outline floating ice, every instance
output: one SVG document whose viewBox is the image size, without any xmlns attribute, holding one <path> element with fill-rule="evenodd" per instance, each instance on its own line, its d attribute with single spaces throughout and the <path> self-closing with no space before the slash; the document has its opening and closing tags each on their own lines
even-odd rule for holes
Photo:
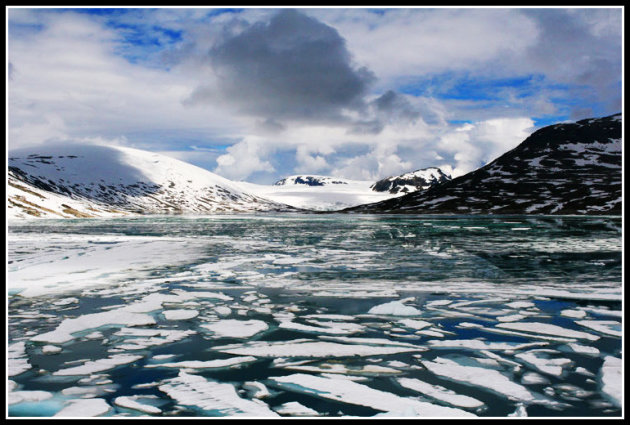
<svg viewBox="0 0 630 425">
<path fill-rule="evenodd" d="M 615 406 L 621 407 L 621 401 L 623 392 L 622 389 L 622 360 L 619 358 L 611 356 L 606 356 L 600 372 L 600 378 L 602 387 L 602 391 Z"/>
<path fill-rule="evenodd" d="M 46 345 L 42 347 L 42 353 L 45 354 L 56 354 L 62 351 L 62 348 L 57 346 L 51 345 Z"/>
<path fill-rule="evenodd" d="M 91 417 L 104 415 L 112 409 L 107 402 L 101 398 L 92 398 L 90 399 L 83 399 L 71 400 L 68 405 L 54 415 L 56 417 Z"/>
<path fill-rule="evenodd" d="M 142 358 L 144 356 L 134 355 L 126 355 L 122 354 L 120 355 L 114 355 L 107 358 L 90 361 L 85 362 L 83 365 L 71 368 L 63 369 L 54 372 L 53 375 L 60 376 L 71 376 L 88 375 L 97 372 L 112 369 L 118 366 L 131 363 Z"/>
<path fill-rule="evenodd" d="M 136 395 L 134 396 L 121 396 L 114 399 L 114 404 L 121 407 L 125 408 L 139 411 L 144 413 L 153 414 L 158 414 L 162 412 L 158 407 L 138 402 L 138 399 L 146 398 L 146 396 L 140 396 Z"/>
<path fill-rule="evenodd" d="M 197 369 L 203 369 L 226 368 L 253 362 L 257 360 L 257 358 L 252 356 L 244 356 L 242 357 L 233 357 L 226 359 L 220 359 L 205 361 L 199 361 L 193 360 L 177 362 L 154 364 L 146 365 L 147 368 L 164 368 Z"/>
<path fill-rule="evenodd" d="M 38 402 L 46 400 L 52 398 L 53 394 L 47 391 L 38 391 L 13 391 L 8 394 L 8 403 L 9 405 L 21 403 L 26 402 Z"/>
<path fill-rule="evenodd" d="M 409 398 L 401 397 L 394 394 L 374 389 L 365 385 L 347 380 L 332 379 L 303 374 L 293 374 L 293 375 L 269 378 L 272 383 L 286 390 L 312 395 L 317 397 L 331 399 L 339 402 L 365 406 L 385 412 L 396 412 L 409 409 L 414 411 L 415 416 L 430 417 L 476 416 L 468 412 L 458 409 L 435 405 Z"/>
<path fill-rule="evenodd" d="M 466 408 L 475 408 L 483 406 L 484 403 L 469 396 L 458 394 L 439 385 L 433 385 L 417 379 L 407 378 L 398 378 L 397 381 L 401 386 L 426 395 L 432 398 L 449 404 L 455 406 Z"/>
<path fill-rule="evenodd" d="M 211 348 L 221 352 L 237 355 L 250 355 L 260 357 L 280 357 L 284 356 L 299 357 L 331 357 L 364 356 L 382 355 L 418 351 L 424 351 L 421 347 L 413 348 L 398 346 L 378 346 L 360 345 L 342 344 L 309 340 L 292 340 L 294 341 L 268 342 L 259 341 Z"/>
<path fill-rule="evenodd" d="M 549 384 L 549 380 L 541 375 L 537 373 L 533 372 L 528 372 L 524 373 L 521 379 L 521 383 L 522 383 L 526 385 Z"/>
<path fill-rule="evenodd" d="M 398 321 L 401 325 L 406 327 L 408 328 L 415 329 L 419 330 L 432 325 L 432 323 L 426 321 L 410 319 L 403 319 Z"/>
<path fill-rule="evenodd" d="M 572 309 L 564 309 L 566 310 L 562 310 L 560 314 L 563 316 L 567 317 L 576 318 L 583 318 L 586 316 L 586 312 L 584 310 Z"/>
<path fill-rule="evenodd" d="M 573 351 L 577 353 L 595 356 L 598 356 L 600 353 L 599 349 L 595 347 L 586 346 L 575 343 L 568 343 L 567 346 Z"/>
<path fill-rule="evenodd" d="M 485 368 L 470 366 L 463 366 L 451 360 L 444 358 L 436 358 L 435 361 L 428 361 L 424 360 L 420 362 L 431 372 L 435 374 L 455 381 L 474 386 L 478 388 L 486 388 L 500 395 L 503 395 L 512 400 L 519 401 L 532 401 L 536 398 L 526 388 L 514 382 L 508 377 L 496 370 Z"/>
<path fill-rule="evenodd" d="M 308 417 L 321 416 L 318 412 L 303 405 L 297 402 L 288 402 L 281 405 L 275 407 L 272 409 L 281 415 L 289 416 L 304 417 Z"/>
<path fill-rule="evenodd" d="M 505 305 L 514 309 L 521 309 L 526 308 L 535 307 L 535 303 L 528 301 L 515 301 L 507 304 Z"/>
<path fill-rule="evenodd" d="M 515 357 L 532 366 L 544 373 L 555 376 L 561 376 L 564 368 L 572 364 L 572 360 L 565 358 L 549 358 L 549 353 L 553 353 L 552 351 L 542 350 L 533 350 L 528 352 L 516 354 Z"/>
<path fill-rule="evenodd" d="M 242 388 L 248 392 L 248 396 L 252 398 L 262 399 L 270 396 L 271 394 L 267 388 L 263 383 L 259 382 L 252 381 L 248 381 L 243 383 Z"/>
<path fill-rule="evenodd" d="M 179 375 L 174 378 L 165 380 L 158 388 L 181 405 L 196 407 L 207 411 L 216 416 L 224 416 L 237 417 L 241 416 L 258 417 L 274 417 L 278 416 L 275 412 L 271 411 L 265 403 L 240 398 L 233 385 L 209 380 L 203 377 L 189 374 L 180 370 Z"/>
<path fill-rule="evenodd" d="M 8 372 L 8 376 L 15 376 L 20 374 L 32 368 L 28 361 L 26 357 L 25 348 L 25 343 L 22 341 L 14 343 L 8 346 L 7 354 Z"/>
<path fill-rule="evenodd" d="M 214 310 L 219 316 L 223 317 L 228 316 L 230 315 L 232 311 L 229 307 L 223 306 L 218 306 L 214 308 Z"/>
<path fill-rule="evenodd" d="M 248 338 L 258 333 L 268 329 L 268 325 L 264 322 L 260 320 L 240 320 L 228 319 L 209 324 L 203 324 L 199 326 L 213 332 L 216 337 L 244 338 Z"/>
<path fill-rule="evenodd" d="M 353 323 L 342 323 L 330 321 L 326 322 L 314 321 L 310 322 L 319 326 L 306 325 L 294 322 L 284 321 L 279 324 L 278 328 L 300 331 L 310 333 L 321 333 L 337 335 L 349 335 L 364 331 L 365 327 L 361 325 Z"/>
<path fill-rule="evenodd" d="M 366 365 L 359 367 L 349 367 L 345 365 L 337 363 L 323 363 L 317 366 L 305 365 L 292 365 L 284 366 L 285 369 L 296 370 L 306 372 L 310 372 L 331 374 L 354 375 L 385 375 L 400 374 L 402 371 L 388 367 L 373 365 Z"/>
<path fill-rule="evenodd" d="M 195 331 L 189 330 L 157 329 L 146 329 L 124 328 L 114 334 L 116 336 L 132 337 L 125 339 L 125 344 L 117 345 L 109 351 L 120 351 L 139 350 L 154 346 L 167 344 L 181 340 L 191 335 L 195 334 Z"/>
<path fill-rule="evenodd" d="M 502 342 L 490 342 L 474 339 L 470 340 L 431 340 L 426 342 L 434 348 L 463 348 L 473 350 L 519 350 L 535 346 L 547 345 L 543 342 L 524 343 Z"/>
<path fill-rule="evenodd" d="M 594 341 L 599 339 L 599 336 L 588 333 L 573 330 L 546 323 L 536 322 L 514 322 L 510 323 L 500 323 L 495 326 L 502 328 L 527 332 L 530 332 L 534 334 L 541 334 L 559 336 L 572 338 L 585 339 Z"/>
<path fill-rule="evenodd" d="M 608 321 L 586 320 L 576 321 L 576 323 L 580 325 L 591 329 L 604 334 L 618 337 L 622 336 L 621 326 L 620 322 L 614 321 Z"/>
<path fill-rule="evenodd" d="M 198 316 L 198 311 L 192 310 L 167 310 L 163 311 L 164 317 L 168 320 L 185 320 L 193 318 Z"/>
<path fill-rule="evenodd" d="M 415 308 L 410 306 L 405 305 L 399 301 L 390 302 L 375 306 L 371 308 L 368 312 L 370 314 L 381 315 L 404 316 L 416 316 L 421 314 L 421 312 Z"/>
</svg>

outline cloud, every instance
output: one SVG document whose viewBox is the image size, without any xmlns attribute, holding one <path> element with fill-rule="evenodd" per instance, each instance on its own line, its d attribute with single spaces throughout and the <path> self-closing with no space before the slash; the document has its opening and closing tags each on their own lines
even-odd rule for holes
<svg viewBox="0 0 630 425">
<path fill-rule="evenodd" d="M 231 106 L 241 113 L 277 122 L 289 121 L 310 122 L 344 122 L 344 109 L 357 110 L 363 107 L 363 99 L 374 76 L 368 69 L 355 67 L 344 40 L 335 29 L 295 10 L 284 9 L 271 17 L 268 22 L 255 22 L 236 34 L 227 35 L 209 50 L 208 60 L 215 75 L 209 76 L 210 82 L 199 86 L 189 99 L 192 104 L 220 102 Z"/>
<path fill-rule="evenodd" d="M 260 171 L 271 172 L 276 171 L 268 158 L 273 152 L 269 147 L 269 145 L 264 143 L 264 139 L 253 137 L 247 137 L 242 141 L 237 143 L 227 148 L 227 153 L 219 156 L 216 160 L 218 165 L 214 172 L 231 180 L 243 180 L 252 174 Z"/>
<path fill-rule="evenodd" d="M 515 147 L 527 138 L 531 133 L 534 127 L 534 122 L 528 118 L 499 118 L 479 122 L 466 124 L 444 133 L 434 147 L 439 156 L 450 157 L 455 161 L 451 164 L 451 173 L 454 178 L 474 170 L 490 162 L 499 156 Z"/>
</svg>

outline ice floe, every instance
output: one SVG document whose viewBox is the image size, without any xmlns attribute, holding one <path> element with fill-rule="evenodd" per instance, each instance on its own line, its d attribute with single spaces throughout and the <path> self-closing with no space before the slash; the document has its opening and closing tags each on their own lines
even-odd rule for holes
<svg viewBox="0 0 630 425">
<path fill-rule="evenodd" d="M 532 402 L 536 397 L 524 387 L 514 382 L 507 376 L 496 370 L 486 368 L 471 366 L 463 366 L 452 360 L 444 358 L 437 358 L 433 361 L 422 360 L 421 362 L 428 370 L 436 375 L 480 388 L 486 388 L 500 395 L 503 395 L 514 401 L 525 401 Z"/>
<path fill-rule="evenodd" d="M 572 338 L 592 340 L 591 341 L 597 340 L 601 337 L 585 332 L 577 331 L 546 323 L 538 322 L 511 322 L 509 323 L 500 323 L 495 326 L 502 328 L 532 333 L 532 336 L 539 334 L 558 336 Z"/>
<path fill-rule="evenodd" d="M 362 332 L 365 328 L 364 326 L 354 323 L 348 323 L 329 321 L 325 322 L 319 321 L 309 321 L 318 326 L 312 326 L 289 321 L 282 321 L 278 327 L 282 329 L 287 329 L 309 333 L 314 333 L 318 334 L 320 333 L 338 335 L 348 335 Z"/>
<path fill-rule="evenodd" d="M 7 401 L 9 405 L 21 403 L 26 402 L 38 402 L 46 400 L 52 398 L 53 394 L 47 391 L 36 390 L 34 391 L 13 391 L 9 392 L 8 396 Z"/>
<path fill-rule="evenodd" d="M 167 310 L 163 311 L 164 317 L 168 320 L 184 320 L 191 319 L 198 316 L 198 311 L 192 310 Z"/>
<path fill-rule="evenodd" d="M 253 362 L 257 360 L 257 358 L 252 356 L 245 356 L 241 357 L 233 357 L 225 359 L 208 360 L 208 361 L 191 360 L 178 362 L 151 364 L 146 365 L 147 368 L 167 368 L 190 369 L 209 369 L 226 368 Z"/>
<path fill-rule="evenodd" d="M 405 305 L 399 301 L 392 301 L 387 303 L 382 304 L 372 307 L 368 312 L 368 314 L 380 315 L 403 316 L 417 316 L 422 313 L 414 307 Z"/>
<path fill-rule="evenodd" d="M 397 412 L 411 409 L 417 417 L 451 417 L 476 416 L 470 413 L 460 409 L 446 407 L 420 401 L 415 399 L 402 397 L 394 394 L 374 389 L 368 386 L 353 381 L 333 379 L 298 373 L 286 376 L 269 378 L 270 382 L 283 389 L 334 400 L 339 402 L 369 407 L 384 412 Z"/>
<path fill-rule="evenodd" d="M 423 351 L 424 347 L 413 348 L 405 346 L 378 346 L 351 344 L 342 344 L 330 342 L 309 340 L 291 340 L 293 341 L 267 342 L 259 341 L 225 346 L 211 347 L 214 350 L 235 355 L 250 355 L 260 357 L 280 357 L 284 356 L 299 357 L 332 357 L 365 356 L 382 355 L 418 351 Z"/>
<path fill-rule="evenodd" d="M 318 412 L 303 405 L 298 402 L 288 402 L 275 407 L 272 409 L 283 416 L 308 417 L 321 416 Z"/>
<path fill-rule="evenodd" d="M 203 410 L 214 416 L 244 417 L 276 417 L 279 415 L 274 412 L 264 403 L 241 398 L 232 384 L 218 382 L 209 380 L 201 376 L 193 375 L 180 370 L 178 377 L 165 380 L 159 385 L 159 389 L 181 405 L 195 407 Z"/>
<path fill-rule="evenodd" d="M 25 341 L 21 341 L 12 344 L 8 346 L 7 354 L 8 372 L 8 376 L 15 376 L 20 374 L 32 368 L 26 356 L 25 347 Z"/>
<path fill-rule="evenodd" d="M 524 362 L 544 373 L 555 376 L 561 376 L 565 368 L 569 366 L 573 363 L 570 359 L 564 358 L 551 358 L 550 354 L 558 353 L 552 350 L 532 350 L 528 352 L 516 354 L 515 356 Z"/>
<path fill-rule="evenodd" d="M 463 348 L 473 350 L 519 350 L 536 346 L 547 345 L 543 342 L 522 343 L 504 342 L 490 342 L 474 339 L 469 340 L 430 340 L 426 342 L 433 348 Z"/>
<path fill-rule="evenodd" d="M 580 320 L 575 322 L 576 323 L 582 326 L 603 334 L 618 337 L 622 337 L 621 323 L 616 321 L 587 320 Z"/>
<path fill-rule="evenodd" d="M 92 361 L 86 361 L 83 365 L 59 370 L 53 373 L 53 375 L 60 376 L 76 376 L 93 374 L 94 373 L 112 369 L 121 365 L 132 363 L 142 358 L 144 356 L 120 354 L 121 355 L 115 355 L 105 358 Z"/>
<path fill-rule="evenodd" d="M 622 360 L 619 358 L 611 356 L 606 356 L 600 371 L 600 378 L 602 387 L 602 391 L 615 406 L 620 407 L 623 393 L 622 364 Z"/>
<path fill-rule="evenodd" d="M 158 407 L 143 403 L 138 402 L 139 399 L 147 398 L 147 396 L 141 396 L 135 395 L 133 396 L 120 396 L 114 399 L 114 404 L 121 407 L 138 411 L 149 414 L 159 414 L 163 411 Z"/>
<path fill-rule="evenodd" d="M 254 398 L 261 399 L 269 397 L 271 394 L 268 389 L 263 383 L 254 381 L 247 381 L 243 383 L 242 388 L 247 391 L 250 398 Z"/>
<path fill-rule="evenodd" d="M 78 399 L 69 401 L 68 405 L 54 415 L 56 417 L 88 417 L 101 416 L 111 411 L 111 407 L 103 398 L 91 398 L 89 399 Z"/>
<path fill-rule="evenodd" d="M 397 382 L 402 386 L 406 388 L 423 394 L 432 398 L 449 404 L 449 405 L 466 408 L 477 408 L 482 406 L 485 404 L 478 400 L 468 396 L 456 393 L 453 391 L 439 385 L 435 385 L 427 383 L 418 379 L 408 378 L 397 378 Z"/>
<path fill-rule="evenodd" d="M 226 319 L 214 323 L 201 325 L 199 326 L 212 332 L 215 337 L 246 338 L 248 338 L 268 329 L 268 324 L 260 320 L 244 320 Z"/>
</svg>

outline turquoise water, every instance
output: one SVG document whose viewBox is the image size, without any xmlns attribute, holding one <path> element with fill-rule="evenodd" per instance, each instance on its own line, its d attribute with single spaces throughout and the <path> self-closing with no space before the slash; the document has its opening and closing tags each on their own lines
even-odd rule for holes
<svg viewBox="0 0 630 425">
<path fill-rule="evenodd" d="M 451 408 L 481 416 L 504 417 L 524 407 L 529 416 L 618 416 L 622 413 L 609 386 L 605 388 L 602 371 L 605 358 L 621 358 L 621 218 L 608 217 L 484 217 L 329 215 L 252 215 L 196 217 L 151 217 L 98 220 L 48 220 L 9 223 L 9 345 L 24 343 L 9 362 L 29 362 L 10 377 L 18 386 L 8 413 L 12 416 L 51 416 L 83 394 L 106 401 L 109 416 L 135 416 L 147 413 L 121 406 L 119 397 L 133 396 L 142 403 L 158 407 L 162 416 L 257 415 L 247 403 L 256 398 L 247 382 L 263 384 L 270 393 L 256 402 L 272 414 L 285 403 L 296 402 L 322 416 L 422 415 L 421 411 L 388 409 L 361 402 L 361 394 L 394 394 L 403 405 L 411 400 Z M 370 349 L 404 343 L 414 351 L 369 355 L 301 354 L 293 350 L 304 340 Z M 483 381 L 436 372 L 432 365 L 450 362 L 471 371 L 494 371 L 520 387 L 525 397 L 511 396 Z M 152 367 L 161 363 L 224 360 L 236 357 L 225 350 L 233 344 L 251 352 L 253 360 L 231 367 Z M 201 376 L 211 384 L 231 384 L 234 397 L 212 396 L 185 388 L 175 379 L 182 374 Z M 281 384 L 277 378 L 301 374 L 313 375 L 342 394 L 332 397 L 315 389 Z M 132 326 L 118 312 L 147 301 L 149 296 L 167 297 L 144 314 L 154 323 Z M 56 372 L 119 355 L 136 355 L 136 360 L 94 372 L 85 369 L 72 376 Z M 412 315 L 369 313 L 370 309 L 395 300 L 416 310 Z M 49 337 L 71 318 L 79 318 L 81 329 L 60 343 Z M 475 407 L 459 406 L 438 394 L 450 391 L 479 401 Z M 440 391 L 417 391 L 403 385 L 405 378 L 418 380 Z M 282 355 L 266 356 L 256 349 L 284 342 Z M 24 391 L 47 391 L 51 396 L 40 402 L 26 401 Z M 265 329 L 240 336 L 233 326 L 247 322 Z M 95 313 L 114 312 L 112 317 L 91 327 Z M 551 333 L 541 333 L 527 323 L 554 325 Z M 167 310 L 197 312 L 195 317 L 168 316 Z M 58 346 L 62 351 L 52 354 L 42 352 L 44 345 Z M 504 327 L 509 323 L 525 324 L 525 331 Z M 504 343 L 484 350 L 480 344 Z M 367 365 L 388 368 L 368 372 Z M 343 386 L 350 378 L 359 386 Z M 589 348 L 575 352 L 574 345 Z"/>
</svg>

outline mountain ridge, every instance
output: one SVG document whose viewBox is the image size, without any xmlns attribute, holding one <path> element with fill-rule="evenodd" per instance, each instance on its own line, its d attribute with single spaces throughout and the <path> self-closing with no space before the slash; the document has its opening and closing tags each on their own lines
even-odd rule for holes
<svg viewBox="0 0 630 425">
<path fill-rule="evenodd" d="M 390 213 L 475 214 L 621 214 L 621 123 L 622 117 L 620 113 L 601 118 L 590 118 L 571 123 L 561 123 L 541 128 L 528 137 L 519 145 L 483 167 L 421 192 L 410 193 L 402 197 L 346 209 L 342 212 Z"/>
</svg>

